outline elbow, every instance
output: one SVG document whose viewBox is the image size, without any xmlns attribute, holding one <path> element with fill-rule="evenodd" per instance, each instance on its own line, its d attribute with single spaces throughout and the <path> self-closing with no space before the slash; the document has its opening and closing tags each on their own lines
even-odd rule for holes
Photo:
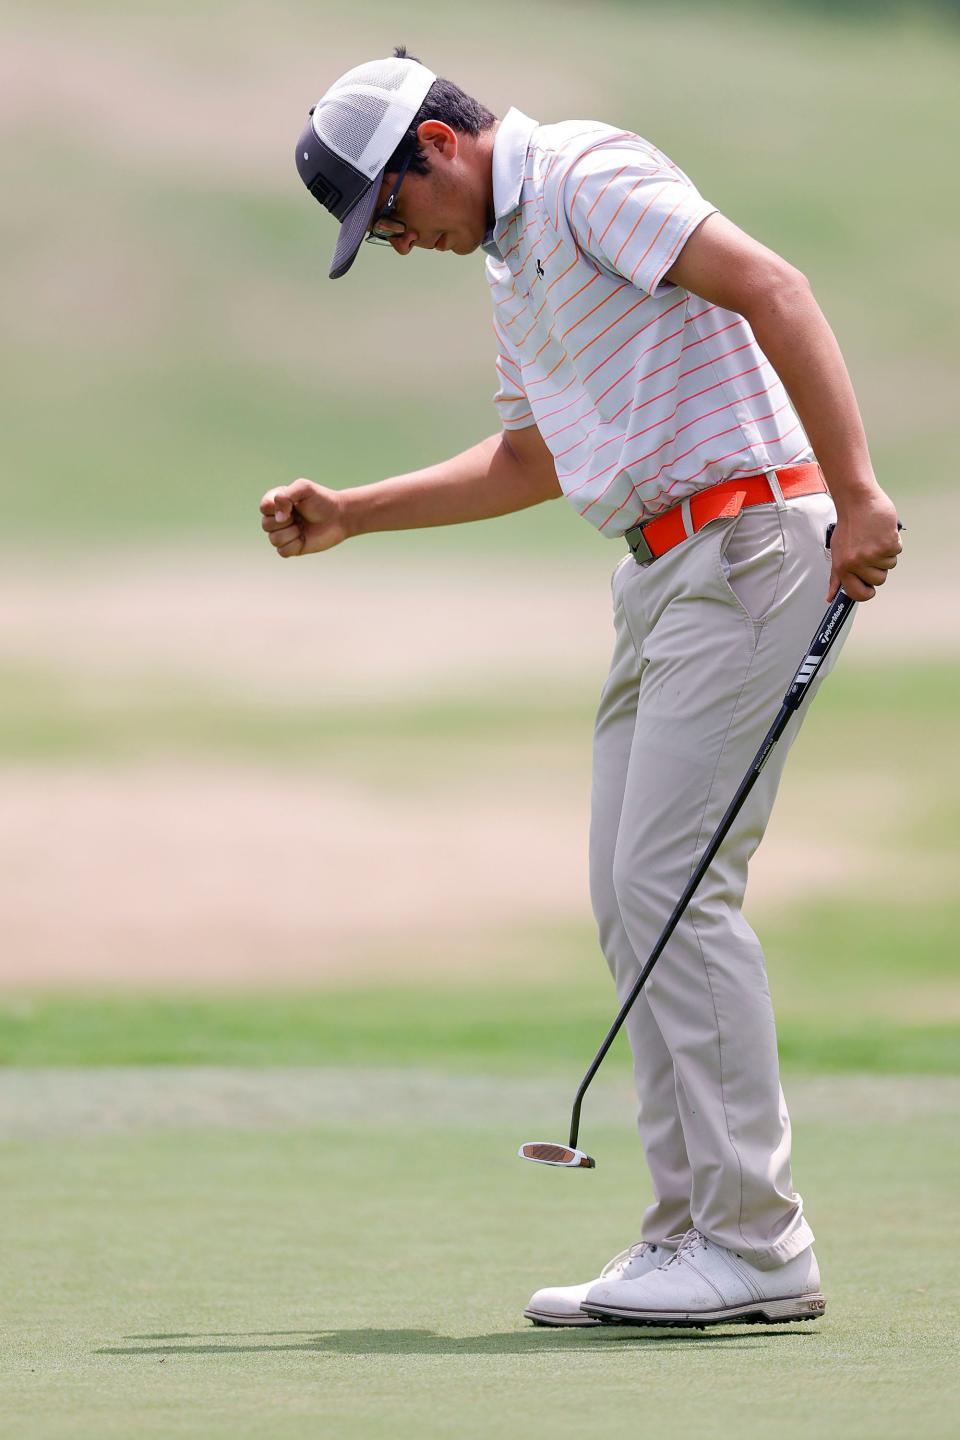
<svg viewBox="0 0 960 1440">
<path fill-rule="evenodd" d="M 748 301 L 741 312 L 755 329 L 762 329 L 764 325 L 772 322 L 788 320 L 805 310 L 812 300 L 812 292 L 809 280 L 804 273 L 779 257 L 777 262 L 756 279 L 750 290 Z"/>
<path fill-rule="evenodd" d="M 795 267 L 788 262 L 783 261 L 778 268 L 774 284 L 777 290 L 793 300 L 812 294 L 810 283 L 805 273 Z"/>
</svg>

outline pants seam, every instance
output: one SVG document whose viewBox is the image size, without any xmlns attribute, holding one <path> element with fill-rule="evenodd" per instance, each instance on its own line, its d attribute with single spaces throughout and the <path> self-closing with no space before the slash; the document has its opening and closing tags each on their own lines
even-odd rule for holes
<svg viewBox="0 0 960 1440">
<path fill-rule="evenodd" d="M 722 1037 L 714 989 L 704 948 L 692 911 L 690 917 L 691 928 L 696 941 L 716 1023 L 720 1099 L 728 1141 L 737 1163 L 739 1182 L 739 1196 L 737 1228 L 743 1242 L 747 1244 L 742 1226 L 743 1210 L 743 1165 L 738 1146 L 734 1141 L 731 1132 L 725 1093 Z M 705 800 L 694 848 L 695 855 L 699 853 L 704 823 L 709 806 L 725 745 L 739 708 L 756 656 L 758 640 L 753 622 L 744 609 L 744 614 L 754 631 L 754 647 L 747 664 L 718 752 L 715 766 Z"/>
<path fill-rule="evenodd" d="M 639 688 L 641 684 L 645 665 L 641 650 L 637 643 L 630 621 L 628 612 L 622 596 L 614 604 L 614 623 L 620 611 L 631 647 L 635 674 L 637 701 L 633 715 L 634 727 L 636 723 L 636 715 L 639 704 Z M 690 1211 L 690 1204 L 693 1169 L 686 1146 L 686 1141 L 678 1113 L 676 1119 L 679 1127 L 683 1146 L 685 1166 L 689 1179 L 685 1206 L 687 1218 L 689 1222 L 679 1234 L 681 1236 L 692 1226 L 693 1220 Z M 638 973 L 641 966 L 641 961 L 629 936 L 616 891 L 611 879 L 611 885 L 617 918 L 627 946 L 634 960 Z M 600 728 L 605 708 L 604 704 L 605 692 L 602 692 L 594 729 L 594 744 Z M 624 794 L 621 792 L 619 809 L 617 816 L 617 835 L 622 822 Z M 662 1209 L 665 1197 L 655 1192 L 654 1203 Z M 656 1018 L 650 1008 L 650 1022 L 659 1029 Z M 637 1004 L 647 1003 L 649 1009 L 649 1002 L 646 996 L 642 995 Z M 643 1099 L 638 1095 L 640 1110 L 643 1106 Z M 669 1049 L 661 1033 L 661 1038 L 669 1054 Z M 644 1233 L 643 1238 L 648 1241 L 651 1238 Z M 676 1086 L 676 1074 L 674 1066 L 674 1083 Z M 674 1197 L 667 1197 L 672 1205 Z M 614 853 L 616 848 L 616 836 L 614 842 Z M 638 1123 L 640 1117 L 638 1112 Z"/>
</svg>

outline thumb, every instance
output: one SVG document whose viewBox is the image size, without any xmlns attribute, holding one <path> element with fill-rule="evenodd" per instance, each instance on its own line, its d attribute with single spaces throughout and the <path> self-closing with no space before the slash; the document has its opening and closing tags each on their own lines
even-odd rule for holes
<svg viewBox="0 0 960 1440">
<path fill-rule="evenodd" d="M 260 511 L 262 515 L 279 521 L 284 519 L 291 509 L 291 504 L 288 498 L 288 487 L 279 487 L 266 492 L 260 503 Z"/>
<path fill-rule="evenodd" d="M 313 493 L 316 487 L 308 479 L 299 479 L 290 485 L 278 488 L 271 493 L 272 507 L 275 520 L 280 521 L 292 518 L 292 514 L 297 505 Z"/>
<path fill-rule="evenodd" d="M 283 489 L 271 489 L 265 493 L 260 502 L 259 510 L 263 516 L 274 516 L 281 502 L 281 497 L 283 494 Z"/>
<path fill-rule="evenodd" d="M 300 478 L 291 484 L 283 488 L 279 493 L 291 508 L 296 506 L 316 492 L 317 488 L 313 482 L 304 478 Z"/>
<path fill-rule="evenodd" d="M 840 577 L 834 568 L 832 568 L 827 592 L 825 600 L 828 605 L 834 600 L 840 588 Z"/>
</svg>

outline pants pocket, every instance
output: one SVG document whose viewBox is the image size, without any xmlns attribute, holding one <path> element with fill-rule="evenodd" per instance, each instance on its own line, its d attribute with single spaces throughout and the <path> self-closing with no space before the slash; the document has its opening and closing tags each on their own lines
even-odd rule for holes
<svg viewBox="0 0 960 1440">
<path fill-rule="evenodd" d="M 780 509 L 774 506 L 761 506 L 745 510 L 724 529 L 718 549 L 718 570 L 725 590 L 753 622 L 761 622 L 775 605 L 785 556 L 785 542 Z"/>
</svg>

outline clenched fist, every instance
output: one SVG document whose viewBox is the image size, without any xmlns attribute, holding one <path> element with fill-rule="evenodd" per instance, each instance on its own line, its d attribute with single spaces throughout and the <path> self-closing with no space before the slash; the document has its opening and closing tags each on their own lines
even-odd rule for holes
<svg viewBox="0 0 960 1440">
<path fill-rule="evenodd" d="M 827 598 L 829 604 L 842 586 L 851 599 L 862 602 L 872 598 L 895 566 L 902 547 L 898 532 L 896 510 L 892 502 L 879 487 L 875 487 L 865 496 L 838 508 L 838 518 L 830 546 L 832 566 Z"/>
<path fill-rule="evenodd" d="M 344 516 L 344 493 L 319 486 L 302 477 L 290 485 L 269 490 L 260 502 L 261 526 L 281 557 L 286 558 L 328 550 L 347 538 Z"/>
</svg>

